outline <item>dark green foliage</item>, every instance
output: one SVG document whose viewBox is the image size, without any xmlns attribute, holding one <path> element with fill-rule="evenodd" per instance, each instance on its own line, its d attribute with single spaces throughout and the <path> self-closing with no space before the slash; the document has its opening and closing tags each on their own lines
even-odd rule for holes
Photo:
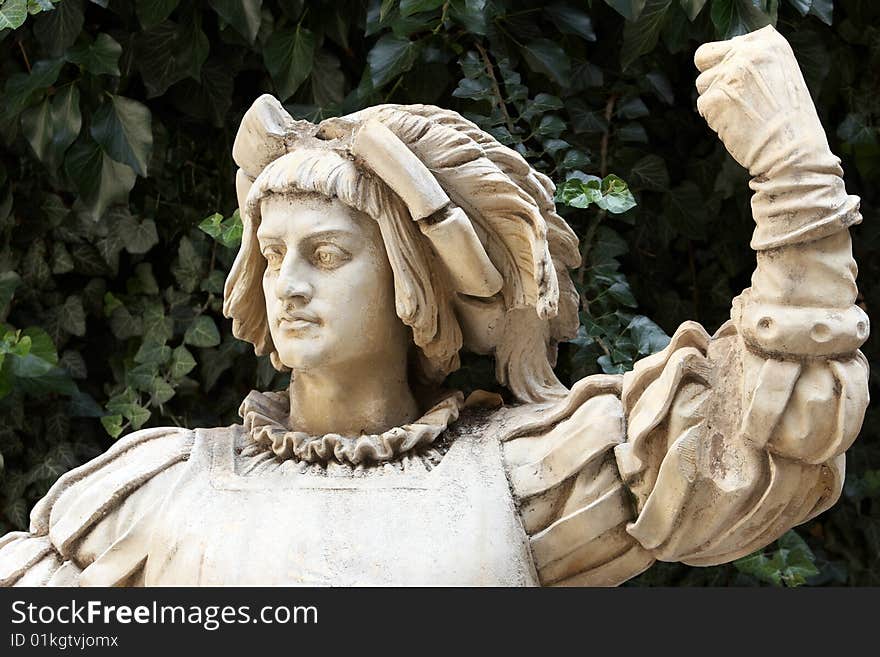
<svg viewBox="0 0 880 657">
<path fill-rule="evenodd" d="M 162 425 L 213 426 L 235 422 L 238 405 L 250 388 L 279 389 L 286 381 L 246 345 L 233 339 L 221 309 L 224 279 L 241 237 L 230 148 L 242 114 L 260 93 L 274 93 L 295 116 L 316 120 L 381 102 L 434 103 L 458 110 L 519 152 L 557 182 L 559 209 L 581 238 L 584 264 L 572 274 L 583 299 L 579 336 L 561 347 L 558 370 L 566 383 L 594 372 L 626 372 L 637 358 L 662 348 L 679 322 L 692 318 L 714 331 L 728 316 L 731 298 L 748 284 L 755 257 L 747 247 L 752 229 L 747 178 L 695 112 L 693 52 L 699 44 L 773 23 L 792 41 L 835 151 L 844 159 L 849 190 L 862 196 L 865 222 L 853 231 L 864 308 L 879 309 L 880 175 L 880 5 L 869 0 L 379 0 L 369 2 L 281 0 L 109 0 L 6 0 L 0 3 L 0 398 L 0 533 L 27 526 L 26 512 L 61 473 L 106 449 L 114 437 L 141 427 Z M 849 456 L 845 494 L 837 506 L 772 546 L 733 565 L 700 569 L 658 563 L 634 584 L 880 584 L 880 417 L 873 407 Z M 464 387 L 490 387 L 492 368 L 486 359 L 468 356 L 453 382 Z M 864 352 L 875 362 L 879 338 L 876 330 Z M 880 397 L 876 365 L 871 381 L 874 398 Z"/>
</svg>

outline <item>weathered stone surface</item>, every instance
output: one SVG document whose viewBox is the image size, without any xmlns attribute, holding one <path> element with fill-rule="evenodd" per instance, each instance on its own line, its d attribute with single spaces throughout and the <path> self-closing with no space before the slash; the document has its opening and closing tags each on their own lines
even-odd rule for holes
<svg viewBox="0 0 880 657">
<path fill-rule="evenodd" d="M 379 106 L 317 125 L 292 119 L 274 97 L 261 96 L 245 116 L 233 149 L 245 235 L 226 284 L 224 312 L 233 320 L 233 332 L 293 376 L 287 393 L 252 393 L 241 406 L 242 425 L 211 429 L 146 429 L 127 436 L 98 458 L 61 477 L 32 513 L 30 530 L 0 537 L 0 585 L 301 584 L 616 585 L 661 559 L 703 565 L 732 560 L 759 548 L 834 504 L 843 484 L 845 451 L 858 434 L 868 401 L 866 360 L 858 349 L 869 333 L 868 317 L 858 306 L 848 226 L 860 221 L 857 197 L 849 196 L 789 44 L 771 27 L 747 35 L 697 50 L 699 111 L 752 178 L 757 266 L 751 286 L 733 301 L 732 319 L 711 336 L 695 322 L 682 324 L 665 350 L 642 360 L 625 376 L 588 376 L 566 391 L 552 372 L 556 344 L 576 334 L 578 299 L 567 270 L 580 262 L 576 236 L 554 211 L 552 183 L 518 156 L 454 112 L 428 106 Z M 505 407 L 490 393 L 441 392 L 441 380 L 458 367 L 461 349 L 495 356 L 497 378 L 521 403 Z"/>
</svg>

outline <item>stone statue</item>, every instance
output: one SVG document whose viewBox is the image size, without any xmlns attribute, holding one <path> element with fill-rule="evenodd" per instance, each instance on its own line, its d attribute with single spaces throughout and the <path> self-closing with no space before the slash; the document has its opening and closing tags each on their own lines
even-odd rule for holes
<svg viewBox="0 0 880 657">
<path fill-rule="evenodd" d="M 211 429 L 150 428 L 128 435 L 96 459 L 62 476 L 32 511 L 30 530 L 0 537 L 0 583 L 8 585 L 440 585 L 616 585 L 647 569 L 655 560 L 714 565 L 746 555 L 835 504 L 842 488 L 845 452 L 859 431 L 868 400 L 868 364 L 858 348 L 868 336 L 868 318 L 858 306 L 848 226 L 860 222 L 858 197 L 849 196 L 791 49 L 771 26 L 743 37 L 704 45 L 697 51 L 699 111 L 752 178 L 757 264 L 751 286 L 733 301 L 732 318 L 711 336 L 693 321 L 681 325 L 665 350 L 642 360 L 627 375 L 591 375 L 565 390 L 552 371 L 557 345 L 577 332 L 577 296 L 567 271 L 580 263 L 576 236 L 554 210 L 553 184 L 518 155 L 454 112 L 430 106 L 382 105 L 317 124 L 293 120 L 270 95 L 257 99 L 242 121 L 233 149 L 245 236 L 225 286 L 225 310 L 235 333 L 292 375 L 288 393 L 251 393 L 240 407 L 243 424 Z M 458 366 L 461 349 L 495 356 L 496 378 L 522 403 L 503 407 L 486 392 L 464 397 L 440 384 Z"/>
</svg>

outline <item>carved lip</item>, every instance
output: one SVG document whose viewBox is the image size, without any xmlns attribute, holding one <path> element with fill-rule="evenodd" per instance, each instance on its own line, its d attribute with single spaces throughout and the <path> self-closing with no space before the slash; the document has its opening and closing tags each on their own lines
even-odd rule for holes
<svg viewBox="0 0 880 657">
<path fill-rule="evenodd" d="M 281 315 L 278 319 L 277 323 L 281 329 L 291 331 L 299 331 L 304 330 L 318 326 L 322 324 L 321 320 L 314 314 L 306 311 L 298 310 Z"/>
</svg>

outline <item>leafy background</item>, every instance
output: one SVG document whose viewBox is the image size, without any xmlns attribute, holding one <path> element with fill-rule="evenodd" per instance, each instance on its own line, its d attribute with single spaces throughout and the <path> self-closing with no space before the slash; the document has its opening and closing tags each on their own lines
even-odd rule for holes
<svg viewBox="0 0 880 657">
<path fill-rule="evenodd" d="M 0 406 L 0 533 L 26 526 L 28 510 L 62 472 L 102 452 L 119 434 L 152 425 L 213 426 L 235 422 L 237 406 L 249 388 L 283 387 L 284 379 L 233 337 L 220 312 L 223 281 L 241 235 L 233 184 L 232 138 L 243 113 L 260 92 L 274 93 L 297 116 L 315 120 L 383 102 L 433 103 L 459 110 L 521 153 L 558 183 L 560 209 L 582 239 L 585 264 L 573 274 L 583 297 L 580 336 L 561 350 L 558 371 L 568 383 L 590 373 L 626 371 L 637 357 L 662 348 L 679 322 L 694 318 L 713 331 L 728 317 L 730 299 L 748 284 L 755 257 L 747 247 L 752 229 L 747 178 L 695 112 L 693 52 L 700 43 L 743 33 L 773 22 L 791 40 L 836 153 L 843 156 L 849 190 L 862 196 L 865 222 L 853 230 L 864 309 L 878 308 L 880 149 L 880 5 L 869 0 L 413 0 L 307 2 L 246 0 L 4 0 L 0 8 Z M 764 550 L 734 564 L 708 569 L 660 563 L 631 583 L 645 585 L 876 585 L 880 582 L 880 419 L 876 407 L 869 409 L 861 438 L 850 452 L 845 492 L 838 506 Z M 488 386 L 489 362 L 470 357 L 453 382 L 464 387 Z M 876 363 L 877 330 L 864 351 Z M 876 398 L 879 367 L 874 366 L 870 386 Z"/>
</svg>

